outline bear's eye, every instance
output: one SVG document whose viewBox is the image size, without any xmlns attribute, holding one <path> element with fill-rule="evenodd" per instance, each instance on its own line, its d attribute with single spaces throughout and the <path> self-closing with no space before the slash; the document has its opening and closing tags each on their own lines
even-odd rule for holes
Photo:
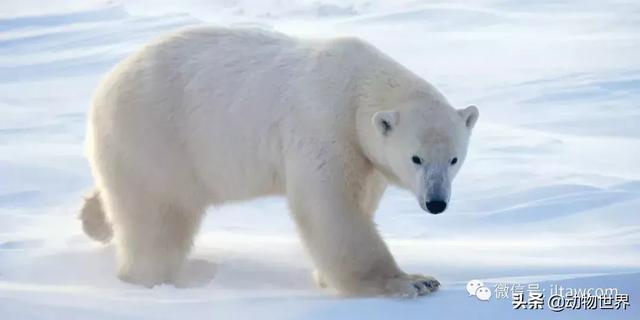
<svg viewBox="0 0 640 320">
<path fill-rule="evenodd" d="M 422 164 L 422 160 L 421 158 L 417 156 L 414 156 L 411 158 L 413 163 L 417 165 L 421 165 Z"/>
<path fill-rule="evenodd" d="M 458 158 L 456 157 L 454 157 L 451 161 L 450 163 L 452 166 L 456 164 L 458 162 Z"/>
</svg>

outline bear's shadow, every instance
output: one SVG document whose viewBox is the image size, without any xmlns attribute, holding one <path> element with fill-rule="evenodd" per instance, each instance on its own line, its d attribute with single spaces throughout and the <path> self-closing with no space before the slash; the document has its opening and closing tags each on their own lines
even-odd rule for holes
<svg viewBox="0 0 640 320">
<path fill-rule="evenodd" d="M 217 272 L 217 265 L 213 262 L 202 259 L 188 259 L 178 277 L 175 286 L 179 288 L 192 288 L 205 286 L 212 282 Z"/>
</svg>

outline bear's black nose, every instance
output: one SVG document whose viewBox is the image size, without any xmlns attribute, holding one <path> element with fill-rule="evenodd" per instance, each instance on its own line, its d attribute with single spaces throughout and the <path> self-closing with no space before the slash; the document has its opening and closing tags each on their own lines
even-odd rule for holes
<svg viewBox="0 0 640 320">
<path fill-rule="evenodd" d="M 426 201 L 426 206 L 429 212 L 433 214 L 438 214 L 442 212 L 446 209 L 447 204 L 443 201 L 428 201 L 427 203 Z"/>
</svg>

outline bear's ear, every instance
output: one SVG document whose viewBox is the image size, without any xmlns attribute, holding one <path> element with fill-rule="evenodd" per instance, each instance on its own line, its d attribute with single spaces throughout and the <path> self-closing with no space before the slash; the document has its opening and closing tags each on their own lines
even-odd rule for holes
<svg viewBox="0 0 640 320">
<path fill-rule="evenodd" d="M 479 111 L 477 107 L 472 105 L 464 109 L 458 111 L 464 122 L 466 127 L 471 130 L 475 125 L 478 119 L 479 115 Z"/>
<path fill-rule="evenodd" d="M 397 123 L 398 115 L 396 111 L 379 111 L 374 114 L 372 118 L 372 123 L 378 131 L 378 132 L 384 136 L 387 136 L 391 130 L 395 127 L 396 123 Z"/>
</svg>

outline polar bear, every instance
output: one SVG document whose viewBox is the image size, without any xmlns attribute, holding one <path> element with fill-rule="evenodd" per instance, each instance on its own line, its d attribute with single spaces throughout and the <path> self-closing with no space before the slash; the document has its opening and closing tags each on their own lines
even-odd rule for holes
<svg viewBox="0 0 640 320">
<path fill-rule="evenodd" d="M 149 287 L 164 283 L 175 283 L 207 207 L 272 195 L 285 195 L 302 239 L 311 256 L 322 282 L 345 294 L 417 297 L 437 289 L 440 282 L 429 276 L 407 274 L 400 269 L 376 229 L 372 216 L 388 183 L 413 191 L 421 208 L 434 214 L 444 211 L 450 198 L 451 182 L 465 159 L 469 138 L 480 112 L 474 106 L 456 111 L 434 87 L 369 44 L 355 38 L 302 40 L 266 30 L 199 27 L 178 32 L 147 46 L 125 59 L 110 72 L 96 91 L 90 112 L 86 145 L 96 188 L 88 197 L 80 214 L 86 234 L 104 243 L 114 237 L 119 279 Z"/>
</svg>

